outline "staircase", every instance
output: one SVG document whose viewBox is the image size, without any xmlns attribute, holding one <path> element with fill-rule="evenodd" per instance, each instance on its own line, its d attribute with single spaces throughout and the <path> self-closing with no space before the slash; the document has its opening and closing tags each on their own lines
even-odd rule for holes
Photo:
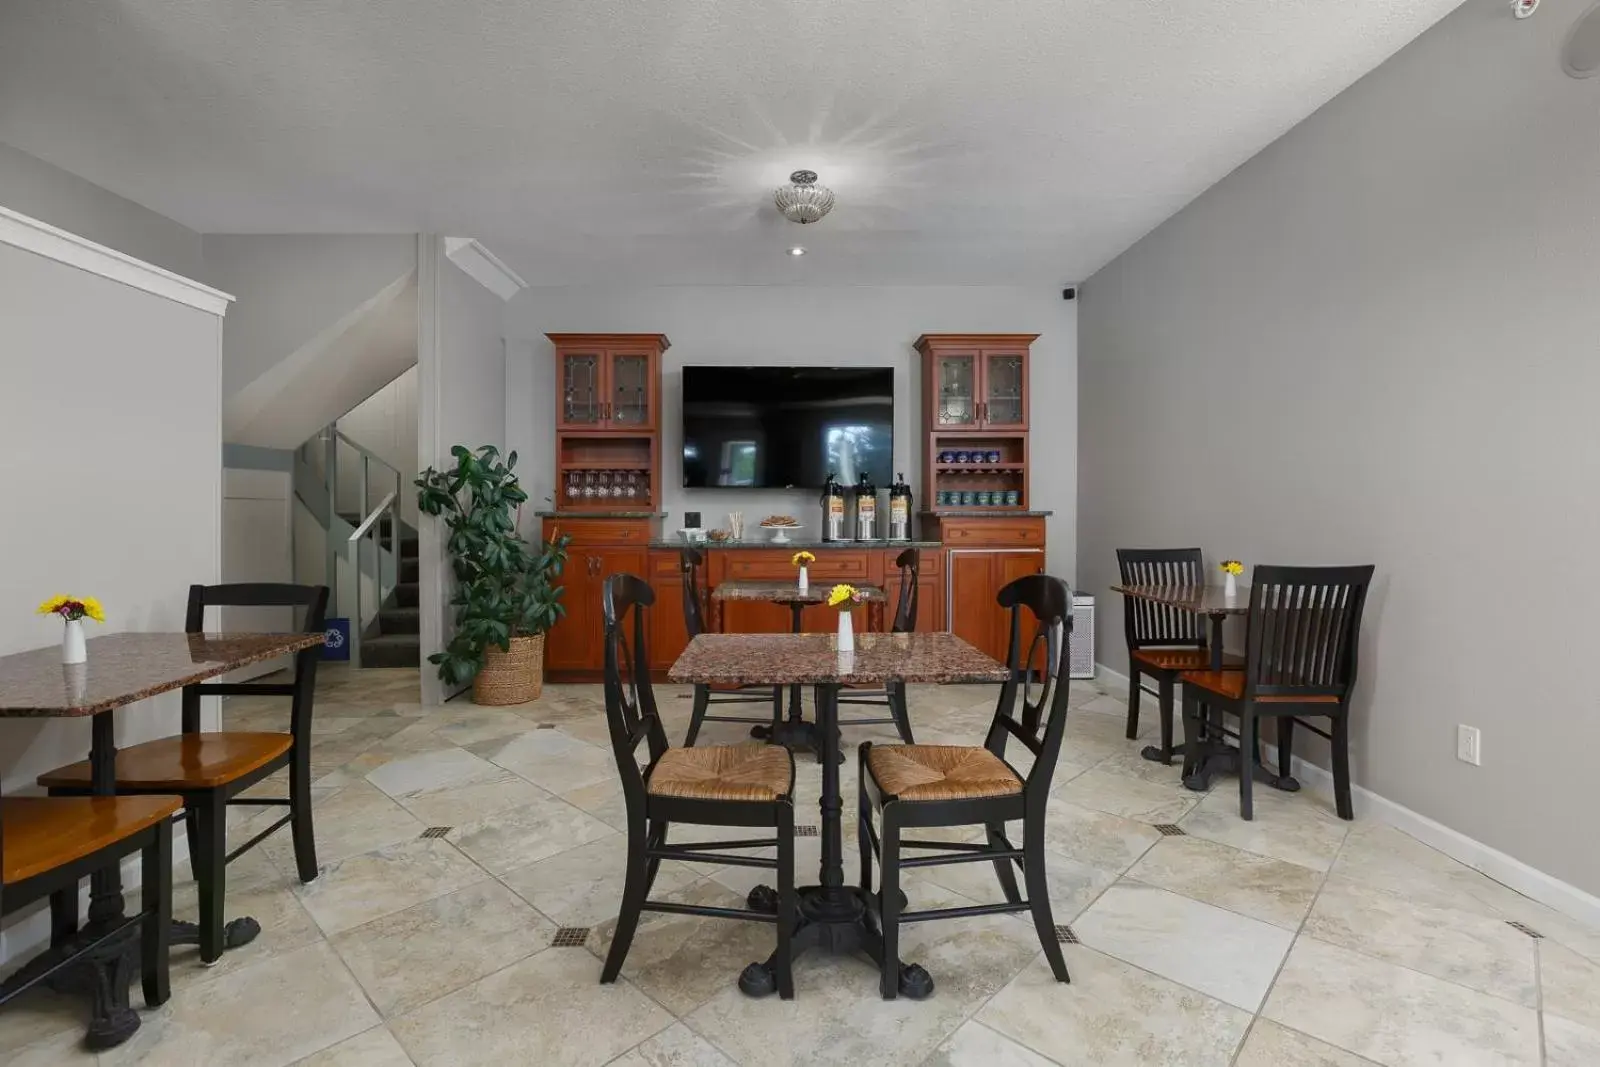
<svg viewBox="0 0 1600 1067">
<path fill-rule="evenodd" d="M 373 629 L 364 634 L 361 646 L 362 667 L 371 668 L 416 668 L 420 665 L 419 556 L 418 537 L 401 524 L 399 542 L 398 582 L 380 609 Z M 385 516 L 379 523 L 378 537 L 387 544 L 391 517 Z M 361 519 L 346 515 L 346 520 L 357 524 Z"/>
</svg>

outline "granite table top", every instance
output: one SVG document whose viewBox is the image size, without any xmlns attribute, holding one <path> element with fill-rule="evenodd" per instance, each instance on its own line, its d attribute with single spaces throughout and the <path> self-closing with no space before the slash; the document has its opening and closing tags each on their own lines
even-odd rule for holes
<svg viewBox="0 0 1600 1067">
<path fill-rule="evenodd" d="M 712 600 L 727 600 L 756 601 L 787 604 L 821 604 L 826 602 L 833 586 L 840 583 L 823 580 L 808 583 L 807 590 L 801 591 L 795 582 L 735 579 L 720 582 L 711 591 Z M 863 583 L 849 583 L 860 593 L 862 602 L 882 602 L 888 598 L 881 587 Z"/>
<path fill-rule="evenodd" d="M 1167 586 L 1113 585 L 1112 591 L 1137 598 L 1152 601 L 1197 614 L 1218 615 L 1243 615 L 1249 612 L 1250 594 L 1248 586 L 1239 586 L 1235 597 L 1227 597 L 1224 586 Z"/>
<path fill-rule="evenodd" d="M 828 684 L 880 684 L 890 681 L 921 683 L 1002 682 L 1008 677 L 1006 667 L 950 632 L 857 634 L 854 653 L 839 653 L 835 634 L 702 634 L 695 637 L 668 672 L 671 681 L 678 683 L 785 685 Z"/>
<path fill-rule="evenodd" d="M 0 717 L 58 717 L 96 714 L 227 673 L 231 670 L 322 644 L 324 635 L 300 633 L 272 634 L 250 633 L 195 634 L 179 633 L 120 633 L 88 640 L 88 658 L 85 664 L 63 665 L 58 645 L 0 657 Z"/>
</svg>

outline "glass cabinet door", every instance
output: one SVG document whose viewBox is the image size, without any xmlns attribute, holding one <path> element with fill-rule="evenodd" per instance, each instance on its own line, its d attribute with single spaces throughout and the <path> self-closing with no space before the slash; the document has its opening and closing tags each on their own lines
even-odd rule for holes
<svg viewBox="0 0 1600 1067">
<path fill-rule="evenodd" d="M 609 423 L 616 427 L 649 427 L 652 423 L 651 398 L 651 360 L 649 354 L 615 352 L 611 354 L 609 393 Z"/>
<path fill-rule="evenodd" d="M 601 382 L 602 354 L 566 352 L 561 356 L 560 387 L 562 391 L 561 424 L 571 426 L 598 426 L 602 421 L 602 387 Z"/>
<path fill-rule="evenodd" d="M 978 369 L 976 353 L 968 354 L 940 354 L 935 365 L 936 382 L 935 423 L 941 426 L 974 426 L 978 424 L 977 401 L 977 387 Z"/>
<path fill-rule="evenodd" d="M 989 427 L 1025 427 L 1027 423 L 1025 399 L 1026 379 L 1024 354 L 1012 352 L 984 352 L 982 422 Z"/>
</svg>

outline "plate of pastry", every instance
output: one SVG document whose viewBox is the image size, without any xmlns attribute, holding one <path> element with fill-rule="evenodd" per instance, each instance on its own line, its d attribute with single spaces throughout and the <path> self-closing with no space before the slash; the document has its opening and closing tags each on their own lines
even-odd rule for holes
<svg viewBox="0 0 1600 1067">
<path fill-rule="evenodd" d="M 784 515 L 769 515 L 758 524 L 762 528 L 772 531 L 772 543 L 787 543 L 791 532 L 797 531 L 803 528 L 802 524 L 792 516 Z"/>
</svg>

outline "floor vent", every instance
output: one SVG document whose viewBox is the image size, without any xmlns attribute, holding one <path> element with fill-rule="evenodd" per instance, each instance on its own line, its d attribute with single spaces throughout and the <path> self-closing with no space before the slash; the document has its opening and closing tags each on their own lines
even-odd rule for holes
<svg viewBox="0 0 1600 1067">
<path fill-rule="evenodd" d="M 1507 920 L 1508 925 L 1530 937 L 1536 939 L 1543 939 L 1544 935 L 1526 924 L 1519 921 L 1511 921 Z"/>
<path fill-rule="evenodd" d="M 815 837 L 819 836 L 819 829 L 817 825 L 811 824 L 803 824 L 794 826 L 794 832 L 796 837 Z"/>
<path fill-rule="evenodd" d="M 423 839 L 437 839 L 446 837 L 453 827 L 449 826 L 435 826 L 426 828 L 419 836 Z"/>
<path fill-rule="evenodd" d="M 1079 939 L 1069 925 L 1061 925 L 1059 924 L 1055 926 L 1055 932 L 1057 943 L 1068 944 L 1080 944 Z"/>
<path fill-rule="evenodd" d="M 1164 836 L 1174 837 L 1177 836 L 1187 836 L 1186 831 L 1180 826 L 1173 824 L 1155 824 L 1154 828 Z"/>
<path fill-rule="evenodd" d="M 590 928 L 584 927 L 561 927 L 556 932 L 552 942 L 552 947 L 582 947 L 586 942 L 590 932 Z"/>
<path fill-rule="evenodd" d="M 556 728 L 554 723 L 540 723 L 536 725 L 535 729 L 540 730 L 548 730 Z"/>
</svg>

